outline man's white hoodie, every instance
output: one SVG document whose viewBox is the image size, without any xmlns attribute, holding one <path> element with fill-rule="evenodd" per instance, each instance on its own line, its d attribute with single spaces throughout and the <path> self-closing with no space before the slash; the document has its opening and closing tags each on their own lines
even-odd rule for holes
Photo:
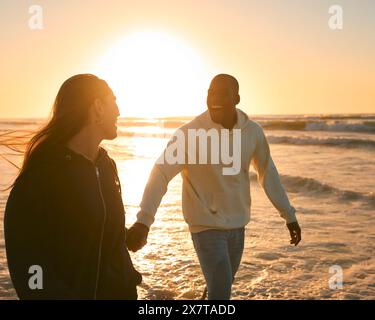
<svg viewBox="0 0 375 320">
<path fill-rule="evenodd" d="M 296 221 L 295 210 L 291 205 L 280 181 L 279 174 L 271 157 L 269 146 L 262 128 L 257 122 L 250 120 L 245 113 L 237 108 L 237 122 L 233 129 L 241 129 L 225 131 L 229 133 L 230 150 L 235 150 L 233 144 L 239 141 L 231 138 L 234 131 L 240 132 L 240 150 L 231 157 L 240 156 L 238 168 L 232 168 L 234 174 L 223 174 L 223 169 L 231 166 L 220 160 L 218 164 L 194 164 L 189 164 L 189 153 L 196 152 L 196 161 L 199 162 L 199 148 L 187 146 L 188 140 L 188 133 L 191 129 L 218 130 L 219 134 L 225 128 L 212 121 L 208 110 L 177 130 L 178 134 L 184 133 L 186 140 L 185 161 L 173 164 L 159 161 L 154 165 L 144 192 L 140 207 L 141 209 L 137 216 L 137 221 L 150 227 L 154 220 L 155 215 L 163 196 L 167 192 L 168 182 L 180 172 L 183 180 L 182 195 L 182 207 L 184 218 L 188 224 L 190 232 L 195 233 L 210 229 L 233 229 L 243 227 L 250 221 L 250 212 L 251 204 L 249 171 L 251 163 L 257 172 L 259 182 L 273 205 L 288 224 Z M 211 155 L 211 149 L 208 145 L 207 155 Z M 176 140 L 176 133 L 169 143 Z M 162 157 L 166 154 L 168 146 L 163 152 Z"/>
</svg>

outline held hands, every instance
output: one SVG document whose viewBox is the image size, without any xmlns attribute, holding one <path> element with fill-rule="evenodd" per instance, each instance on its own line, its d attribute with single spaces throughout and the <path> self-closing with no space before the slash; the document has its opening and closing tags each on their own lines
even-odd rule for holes
<svg viewBox="0 0 375 320">
<path fill-rule="evenodd" d="M 126 243 L 128 249 L 134 252 L 138 251 L 142 248 L 147 244 L 147 240 L 149 229 L 146 225 L 136 222 L 127 230 Z M 297 246 L 301 240 L 301 229 L 298 222 L 293 222 L 286 225 L 290 233 L 291 238 L 290 243 Z"/>
<path fill-rule="evenodd" d="M 147 242 L 147 238 L 149 230 L 149 228 L 145 225 L 141 223 L 136 222 L 128 229 L 126 239 L 126 244 L 129 250 L 135 252 L 142 248 Z"/>
<path fill-rule="evenodd" d="M 295 245 L 296 247 L 301 240 L 301 229 L 298 223 L 299 222 L 293 222 L 286 225 L 290 233 L 291 238 L 290 243 Z"/>
</svg>

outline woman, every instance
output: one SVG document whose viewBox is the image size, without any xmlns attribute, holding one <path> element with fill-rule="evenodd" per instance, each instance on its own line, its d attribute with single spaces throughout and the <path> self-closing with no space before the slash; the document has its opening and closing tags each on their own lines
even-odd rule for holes
<svg viewBox="0 0 375 320">
<path fill-rule="evenodd" d="M 121 189 L 115 162 L 100 145 L 102 140 L 116 138 L 116 123 L 119 112 L 114 94 L 105 81 L 91 74 L 80 74 L 70 78 L 63 83 L 54 102 L 51 121 L 34 135 L 27 146 L 22 167 L 10 193 L 6 206 L 4 221 L 5 242 L 9 269 L 13 284 L 20 299 L 137 299 L 136 287 L 141 281 L 141 276 L 134 268 L 125 244 L 125 214 L 121 194 Z M 41 271 L 42 281 L 38 277 L 37 270 Z"/>
</svg>

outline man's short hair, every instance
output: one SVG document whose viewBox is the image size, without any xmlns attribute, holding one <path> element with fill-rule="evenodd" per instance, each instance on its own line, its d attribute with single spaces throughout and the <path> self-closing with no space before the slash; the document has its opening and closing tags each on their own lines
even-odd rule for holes
<svg viewBox="0 0 375 320">
<path fill-rule="evenodd" d="M 211 81 L 210 87 L 216 83 L 219 82 L 225 82 L 230 83 L 233 87 L 234 90 L 237 94 L 239 91 L 239 84 L 236 78 L 228 74 L 219 74 L 215 76 Z"/>
</svg>

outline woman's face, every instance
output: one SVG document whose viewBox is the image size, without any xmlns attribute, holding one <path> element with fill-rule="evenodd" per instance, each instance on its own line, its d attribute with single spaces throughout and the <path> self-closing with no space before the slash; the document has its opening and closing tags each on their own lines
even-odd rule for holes
<svg viewBox="0 0 375 320">
<path fill-rule="evenodd" d="M 105 97 L 102 101 L 102 112 L 101 117 L 102 123 L 97 127 L 101 128 L 102 139 L 111 140 L 115 139 L 117 136 L 117 119 L 119 115 L 120 117 L 119 109 L 116 102 L 116 98 L 113 93 L 111 93 Z"/>
</svg>

